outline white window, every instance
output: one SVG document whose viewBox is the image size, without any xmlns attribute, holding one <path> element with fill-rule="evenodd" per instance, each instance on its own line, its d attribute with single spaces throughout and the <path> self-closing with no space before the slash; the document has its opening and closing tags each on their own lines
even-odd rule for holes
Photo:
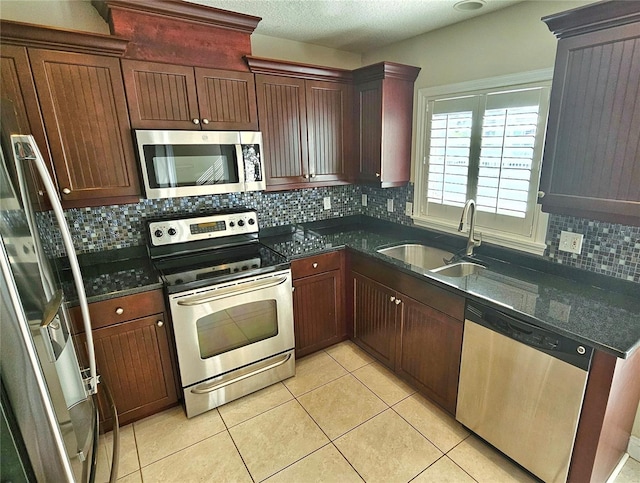
<svg viewBox="0 0 640 483">
<path fill-rule="evenodd" d="M 441 88 L 421 89 L 418 93 L 419 112 L 416 178 L 414 222 L 419 225 L 457 233 L 463 206 L 468 198 L 477 201 L 476 230 L 482 233 L 484 241 L 541 255 L 545 249 L 546 215 L 541 212 L 537 203 L 538 187 L 549 99 L 551 71 L 545 71 L 490 79 Z"/>
</svg>

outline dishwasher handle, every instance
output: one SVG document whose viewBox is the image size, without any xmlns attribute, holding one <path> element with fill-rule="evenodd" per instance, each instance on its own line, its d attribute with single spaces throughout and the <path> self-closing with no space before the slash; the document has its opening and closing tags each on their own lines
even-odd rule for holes
<svg viewBox="0 0 640 483">
<path fill-rule="evenodd" d="M 593 349 L 573 339 L 544 328 L 536 326 L 489 307 L 468 303 L 465 312 L 465 318 L 507 337 L 585 370 L 589 370 Z"/>
</svg>

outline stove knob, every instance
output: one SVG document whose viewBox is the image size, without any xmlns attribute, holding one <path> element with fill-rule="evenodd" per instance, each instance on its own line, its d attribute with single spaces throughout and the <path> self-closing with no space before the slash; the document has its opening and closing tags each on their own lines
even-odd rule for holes
<svg viewBox="0 0 640 483">
<path fill-rule="evenodd" d="M 249 226 L 250 225 L 254 225 L 255 224 L 255 220 L 252 218 L 251 217 L 248 221 Z"/>
<path fill-rule="evenodd" d="M 234 227 L 235 225 L 236 224 L 232 221 L 230 221 L 229 224 L 230 227 Z"/>
<path fill-rule="evenodd" d="M 244 220 L 240 219 L 237 223 L 239 227 L 245 226 L 243 225 L 245 224 Z"/>
<path fill-rule="evenodd" d="M 177 285 L 184 283 L 185 282 L 181 279 L 176 279 L 175 282 L 176 286 Z"/>
<path fill-rule="evenodd" d="M 249 267 L 247 265 L 243 265 L 245 266 L 242 266 L 242 270 L 244 271 L 248 270 Z"/>
<path fill-rule="evenodd" d="M 168 233 L 171 237 L 172 236 L 176 235 L 177 231 L 175 230 L 177 229 L 171 228 L 168 229 Z"/>
<path fill-rule="evenodd" d="M 159 238 L 163 236 L 163 231 L 159 229 L 156 229 L 154 233 L 155 237 L 157 237 Z"/>
</svg>

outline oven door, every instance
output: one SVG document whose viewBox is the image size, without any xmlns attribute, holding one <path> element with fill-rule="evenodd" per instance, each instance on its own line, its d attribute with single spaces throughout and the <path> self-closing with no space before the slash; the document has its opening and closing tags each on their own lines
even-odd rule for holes
<svg viewBox="0 0 640 483">
<path fill-rule="evenodd" d="M 171 295 L 169 299 L 175 334 L 182 386 L 186 387 L 267 358 L 294 348 L 292 293 L 291 272 L 287 270 L 271 274 L 247 278 L 202 289 Z"/>
</svg>

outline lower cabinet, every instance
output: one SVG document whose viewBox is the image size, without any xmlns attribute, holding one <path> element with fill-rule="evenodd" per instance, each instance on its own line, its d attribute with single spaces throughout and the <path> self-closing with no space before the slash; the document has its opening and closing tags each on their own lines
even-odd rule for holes
<svg viewBox="0 0 640 483">
<path fill-rule="evenodd" d="M 451 293 L 386 266 L 362 255 L 353 254 L 350 279 L 352 290 L 350 304 L 352 310 L 354 342 L 415 387 L 422 393 L 451 414 L 455 414 L 462 343 L 464 308 L 464 298 Z"/>
<path fill-rule="evenodd" d="M 347 338 L 347 327 L 344 314 L 343 252 L 332 252 L 325 254 L 293 261 L 291 266 L 293 278 L 294 296 L 294 323 L 296 354 L 297 358 L 304 356 L 327 347 Z"/>
<path fill-rule="evenodd" d="M 92 321 L 97 370 L 102 383 L 98 387 L 98 397 L 101 431 L 109 431 L 113 426 L 110 408 L 105 393 L 105 387 L 109 388 L 114 399 L 120 425 L 124 425 L 160 411 L 175 404 L 178 399 L 174 360 L 171 349 L 168 319 L 164 312 L 164 299 L 162 291 L 158 290 L 89 304 L 89 308 Z M 71 312 L 76 328 L 79 320 L 79 308 L 74 308 Z M 81 336 L 76 340 L 85 340 Z"/>
</svg>

